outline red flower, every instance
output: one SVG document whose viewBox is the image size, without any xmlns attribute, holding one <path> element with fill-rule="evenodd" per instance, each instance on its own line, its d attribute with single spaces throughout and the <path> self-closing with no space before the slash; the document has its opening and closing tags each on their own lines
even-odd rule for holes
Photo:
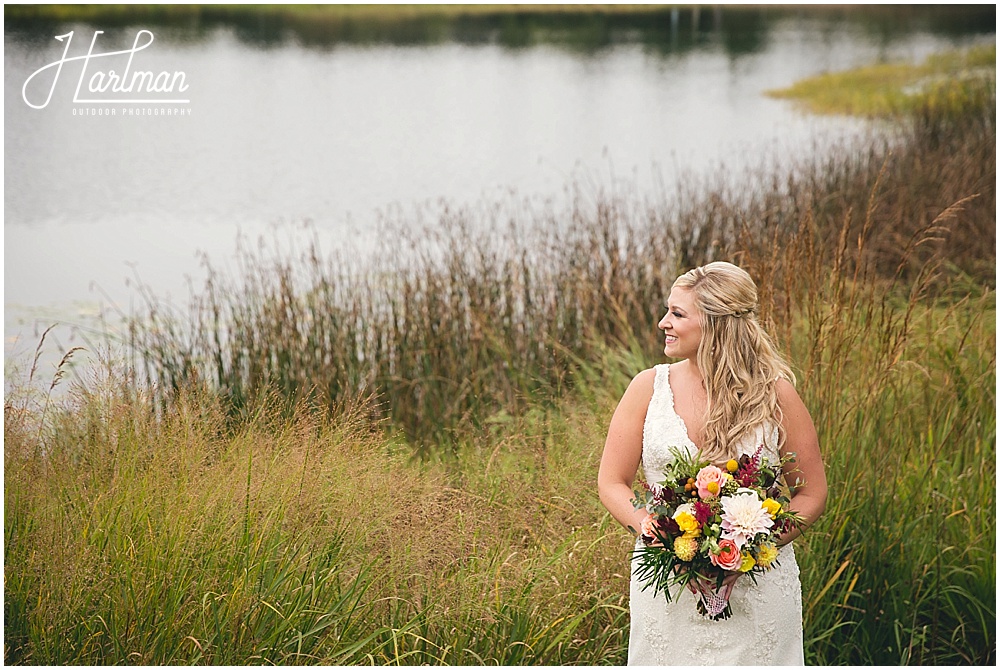
<svg viewBox="0 0 1000 670">
<path fill-rule="evenodd" d="M 693 503 L 695 518 L 700 525 L 704 525 L 712 515 L 711 506 L 707 503 L 700 500 Z"/>
<path fill-rule="evenodd" d="M 643 487 L 653 495 L 655 501 L 661 504 L 667 504 L 671 502 L 675 499 L 676 495 L 674 491 L 668 488 L 655 484 L 650 485 L 650 484 L 643 482 Z"/>
<path fill-rule="evenodd" d="M 739 460 L 740 467 L 738 472 L 734 478 L 744 487 L 751 487 L 755 482 L 760 468 L 763 444 L 756 449 L 752 457 L 745 454 Z"/>
<path fill-rule="evenodd" d="M 675 537 L 683 533 L 675 520 L 668 516 L 662 516 L 657 519 L 656 525 L 662 534 L 671 537 Z"/>
</svg>

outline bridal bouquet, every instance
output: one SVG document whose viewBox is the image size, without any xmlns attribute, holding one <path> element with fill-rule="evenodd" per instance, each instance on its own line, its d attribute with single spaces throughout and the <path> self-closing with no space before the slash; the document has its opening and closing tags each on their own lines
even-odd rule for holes
<svg viewBox="0 0 1000 670">
<path fill-rule="evenodd" d="M 782 466 L 794 457 L 789 455 L 772 465 L 763 455 L 761 445 L 753 455 L 729 461 L 723 469 L 674 449 L 674 462 L 667 468 L 665 480 L 659 484 L 644 484 L 644 490 L 635 492 L 634 506 L 648 511 L 638 532 L 645 546 L 635 551 L 637 558 L 636 575 L 646 588 L 652 585 L 656 594 L 661 591 L 670 602 L 669 587 L 679 584 L 684 587 L 693 586 L 699 596 L 698 612 L 714 620 L 731 617 L 729 602 L 732 583 L 722 584 L 728 573 L 745 573 L 756 583 L 756 575 L 777 566 L 777 536 L 798 525 L 799 517 L 788 510 L 789 498 L 778 484 Z"/>
</svg>

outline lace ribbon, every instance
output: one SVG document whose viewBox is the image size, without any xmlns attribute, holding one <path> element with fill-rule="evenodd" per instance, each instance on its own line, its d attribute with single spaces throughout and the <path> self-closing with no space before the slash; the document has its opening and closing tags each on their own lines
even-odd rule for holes
<svg viewBox="0 0 1000 670">
<path fill-rule="evenodd" d="M 703 615 L 713 620 L 728 619 L 732 614 L 729 602 L 734 583 L 727 584 L 717 591 L 709 584 L 698 582 L 696 587 L 699 594 L 698 611 Z"/>
</svg>

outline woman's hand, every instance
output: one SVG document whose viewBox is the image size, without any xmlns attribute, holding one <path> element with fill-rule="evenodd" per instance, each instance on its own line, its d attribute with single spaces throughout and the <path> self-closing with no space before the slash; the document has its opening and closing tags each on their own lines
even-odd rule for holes
<svg viewBox="0 0 1000 670">
<path fill-rule="evenodd" d="M 710 579 L 697 578 L 688 582 L 687 586 L 689 591 L 696 595 L 700 593 L 704 595 L 708 595 L 717 591 L 716 586 L 716 580 Z M 726 572 L 722 585 L 718 588 L 718 592 L 728 598 L 729 595 L 737 580 L 744 574 L 740 572 Z"/>
<path fill-rule="evenodd" d="M 700 593 L 705 595 L 716 592 L 716 580 L 698 577 L 687 582 L 686 587 L 691 593 L 697 595 Z M 719 588 L 719 592 L 726 596 L 727 598 L 737 580 L 741 577 L 743 573 L 739 572 L 726 571 L 722 584 Z M 686 566 L 676 566 L 675 573 L 679 575 L 687 572 Z"/>
</svg>

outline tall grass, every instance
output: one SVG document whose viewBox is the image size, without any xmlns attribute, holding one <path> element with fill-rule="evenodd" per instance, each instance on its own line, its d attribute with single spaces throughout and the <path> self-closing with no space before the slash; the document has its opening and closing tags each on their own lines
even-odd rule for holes
<svg viewBox="0 0 1000 670">
<path fill-rule="evenodd" d="M 803 281 L 796 299 L 806 307 L 800 329 L 794 330 L 790 343 L 794 358 L 805 365 L 801 390 L 818 428 L 831 484 L 830 499 L 824 518 L 801 541 L 808 661 L 824 664 L 987 664 L 995 662 L 995 435 L 995 292 L 942 281 L 933 262 L 908 285 L 909 295 L 900 295 L 898 283 L 883 283 L 860 268 L 852 278 L 838 272 L 817 283 Z"/>
<path fill-rule="evenodd" d="M 342 406 L 328 422 L 304 405 L 288 417 L 270 397 L 253 406 L 245 423 L 234 431 L 219 397 L 186 388 L 161 416 L 149 395 L 135 395 L 131 382 L 113 379 L 77 388 L 37 425 L 12 397 L 5 411 L 5 660 L 10 663 L 192 663 L 621 664 L 627 643 L 627 536 L 600 507 L 593 483 L 606 423 L 631 373 L 651 361 L 616 347 L 582 363 L 574 372 L 575 388 L 556 403 L 535 405 L 521 415 L 496 415 L 479 430 L 469 431 L 451 456 L 412 461 L 408 447 L 372 428 L 365 400 Z M 801 385 L 821 435 L 832 485 L 826 516 L 797 544 L 803 578 L 807 659 L 820 664 L 989 663 L 995 661 L 995 413 L 995 296 L 992 291 L 951 304 L 903 306 L 885 307 L 859 290 L 842 303 L 834 302 L 837 288 L 823 285 L 821 328 L 794 327 L 795 352 L 814 366 Z"/>
<path fill-rule="evenodd" d="M 460 463 L 412 465 L 408 454 L 370 429 L 364 401 L 342 409 L 333 422 L 321 422 L 310 408 L 300 407 L 291 420 L 270 410 L 273 399 L 262 400 L 243 429 L 228 432 L 219 398 L 186 390 L 162 417 L 153 417 L 149 396 L 134 396 L 128 384 L 112 377 L 75 390 L 45 422 L 45 457 L 33 448 L 39 431 L 11 398 L 5 426 L 5 660 L 11 664 L 200 663 L 224 665 L 252 663 L 550 663 L 614 661 L 623 646 L 622 540 L 592 496 L 571 495 L 589 478 L 604 426 L 581 407 L 519 418 L 464 449 Z"/>
<path fill-rule="evenodd" d="M 213 275 L 188 314 L 169 313 L 152 297 L 131 339 L 149 382 L 113 362 L 61 399 L 33 390 L 39 381 L 16 388 L 5 399 L 5 660 L 10 663 L 621 664 L 626 659 L 628 537 L 599 505 L 594 479 L 608 420 L 631 374 L 661 359 L 654 324 L 676 271 L 718 257 L 742 262 L 766 289 L 762 313 L 791 355 L 820 436 L 831 488 L 827 513 L 797 544 L 802 569 L 807 661 L 826 664 L 995 664 L 995 243 L 995 98 L 992 113 L 946 114 L 929 104 L 897 142 L 862 155 L 837 156 L 782 176 L 753 177 L 751 190 L 723 182 L 687 185 L 670 201 L 650 203 L 621 192 L 576 193 L 567 208 L 519 202 L 473 210 L 441 210 L 437 238 L 400 241 L 413 253 L 382 252 L 381 273 L 310 247 L 301 256 L 247 252 L 238 279 Z"/>
<path fill-rule="evenodd" d="M 754 175 L 743 182 L 721 179 L 689 182 L 656 202 L 617 187 L 575 188 L 564 205 L 517 200 L 456 209 L 445 204 L 432 213 L 435 224 L 426 228 L 421 218 L 385 221 L 387 246 L 365 261 L 323 252 L 317 240 L 298 253 L 243 249 L 240 276 L 232 278 L 212 273 L 181 319 L 151 296 L 131 335 L 149 376 L 160 381 L 165 403 L 173 392 L 198 379 L 225 393 L 234 417 L 263 389 L 277 389 L 291 406 L 305 397 L 330 408 L 342 397 L 368 390 L 382 401 L 375 410 L 423 450 L 451 440 L 452 432 L 501 412 L 520 414 L 533 401 L 561 392 L 575 361 L 594 356 L 594 343 L 614 344 L 656 355 L 656 342 L 647 335 L 658 318 L 669 284 L 681 269 L 724 257 L 740 261 L 766 286 L 783 287 L 767 295 L 764 315 L 786 333 L 797 309 L 790 297 L 809 277 L 870 266 L 879 280 L 913 281 L 934 258 L 944 263 L 944 272 L 992 283 L 995 264 L 995 116 L 978 110 L 959 117 L 927 104 L 902 138 L 873 145 L 869 152 L 833 154 L 785 174 Z M 801 268 L 787 255 L 793 239 L 814 249 L 811 267 Z M 936 217 L 954 204 L 947 218 Z"/>
</svg>

